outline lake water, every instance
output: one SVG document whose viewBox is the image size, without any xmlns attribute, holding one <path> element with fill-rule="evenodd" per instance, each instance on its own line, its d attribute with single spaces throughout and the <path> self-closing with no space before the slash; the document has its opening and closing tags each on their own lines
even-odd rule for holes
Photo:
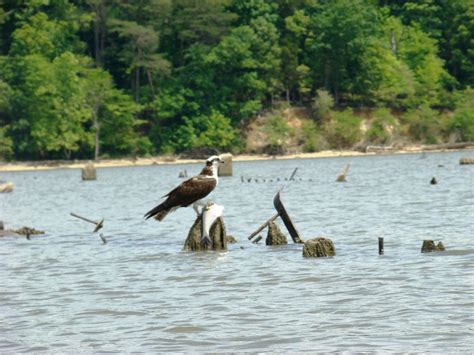
<svg viewBox="0 0 474 355">
<path fill-rule="evenodd" d="M 143 219 L 143 214 L 156 205 L 160 198 L 179 182 L 178 173 L 185 168 L 191 176 L 201 171 L 201 164 L 175 165 L 98 169 L 98 181 L 81 182 L 80 170 L 60 170 L 0 173 L 0 179 L 12 181 L 16 187 L 11 194 L 0 194 L 0 217 L 10 229 L 25 225 L 47 231 L 46 235 L 27 238 L 3 238 L 0 242 L 0 352 L 109 352 L 121 351 L 172 352 L 242 352 L 385 351 L 471 352 L 474 344 L 474 165 L 459 166 L 459 157 L 474 155 L 473 151 L 383 156 L 241 162 L 234 163 L 234 176 L 222 178 L 210 198 L 225 207 L 224 215 L 227 231 L 239 240 L 225 252 L 188 253 L 181 250 L 195 215 L 191 208 L 177 210 L 160 223 Z M 246 237 L 274 213 L 272 202 L 274 194 L 284 185 L 282 199 L 303 240 L 323 235 L 335 242 L 336 254 L 334 258 L 303 259 L 301 245 L 274 247 L 250 243 Z M 104 234 L 109 243 L 103 244 L 91 225 L 70 216 L 70 211 L 95 219 L 105 218 Z M 423 239 L 441 240 L 448 250 L 443 253 L 420 254 Z M 338 173 L 349 161 L 352 165 L 346 183 L 334 182 Z M 378 237 L 385 238 L 385 255 L 378 256 Z M 241 176 L 258 178 L 259 182 L 241 183 Z M 283 180 L 299 167 L 293 182 Z M 434 175 L 438 185 L 429 184 Z"/>
</svg>

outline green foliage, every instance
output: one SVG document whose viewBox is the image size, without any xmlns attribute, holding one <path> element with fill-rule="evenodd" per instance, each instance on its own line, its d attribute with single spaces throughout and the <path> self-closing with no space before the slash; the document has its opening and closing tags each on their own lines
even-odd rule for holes
<svg viewBox="0 0 474 355">
<path fill-rule="evenodd" d="M 303 120 L 301 130 L 302 130 L 303 152 L 314 152 L 318 150 L 320 141 L 320 133 L 315 122 L 311 120 Z"/>
<path fill-rule="evenodd" d="M 119 90 L 111 89 L 107 93 L 101 113 L 101 141 L 104 152 L 108 153 L 112 156 L 120 156 L 128 154 L 136 155 L 145 154 L 152 152 L 152 145 L 148 138 L 140 136 L 136 129 L 145 122 L 134 118 L 141 108 L 130 97 Z"/>
<path fill-rule="evenodd" d="M 237 129 L 244 129 L 251 118 L 284 103 L 289 107 L 296 103 L 310 109 L 333 147 L 350 147 L 361 138 L 357 119 L 350 110 L 338 112 L 347 107 L 385 108 L 405 112 L 402 118 L 404 132 L 414 140 L 433 143 L 454 136 L 459 140 L 472 140 L 472 101 L 469 87 L 474 86 L 474 2 L 463 0 L 392 0 L 380 1 L 354 0 L 202 0 L 78 1 L 64 0 L 0 1 L 0 121 L 3 155 L 26 159 L 89 157 L 102 153 L 110 155 L 147 154 L 154 151 L 175 152 L 199 148 L 233 149 L 239 143 Z M 397 131 L 388 110 L 376 110 L 366 138 L 376 144 L 386 144 Z M 292 130 L 276 118 L 271 118 L 266 129 L 275 147 L 283 150 Z M 301 139 L 306 151 L 317 149 L 326 138 L 320 136 L 314 123 L 304 122 Z"/>
<path fill-rule="evenodd" d="M 393 117 L 388 109 L 377 109 L 373 114 L 373 118 L 371 122 L 370 121 L 370 126 L 366 133 L 366 138 L 370 143 L 377 144 L 387 144 L 393 136 L 394 134 L 398 133 L 399 128 L 397 120 Z"/>
<path fill-rule="evenodd" d="M 272 152 L 283 153 L 287 147 L 287 143 L 293 132 L 292 128 L 290 127 L 285 119 L 279 115 L 271 115 L 266 119 L 264 124 L 263 131 L 267 137 L 266 141 L 268 142 L 269 146 L 269 151 Z"/>
<path fill-rule="evenodd" d="M 5 127 L 0 127 L 0 160 L 6 160 L 10 159 L 13 155 L 13 142 L 11 138 L 7 135 L 8 126 L 3 126 Z"/>
<path fill-rule="evenodd" d="M 319 120 L 322 120 L 327 117 L 334 105 L 334 100 L 331 94 L 327 91 L 323 89 L 316 90 L 316 95 L 314 98 L 311 106 L 314 117 Z"/>
<path fill-rule="evenodd" d="M 458 134 L 460 140 L 474 142 L 474 89 L 468 88 L 458 95 L 457 102 L 457 106 L 451 123 L 449 128 L 451 132 Z"/>
<path fill-rule="evenodd" d="M 439 116 L 438 112 L 435 111 L 426 104 L 416 109 L 412 109 L 406 112 L 402 117 L 402 122 L 406 131 L 410 137 L 416 141 L 420 141 L 427 144 L 433 144 L 438 143 L 441 128 L 438 120 Z"/>
<path fill-rule="evenodd" d="M 343 148 L 350 148 L 361 139 L 362 135 L 360 127 L 361 125 L 361 118 L 354 115 L 352 109 L 347 109 L 340 112 L 335 111 L 331 113 L 331 118 L 324 123 L 323 128 L 328 141 L 331 147 L 340 149 Z"/>
</svg>

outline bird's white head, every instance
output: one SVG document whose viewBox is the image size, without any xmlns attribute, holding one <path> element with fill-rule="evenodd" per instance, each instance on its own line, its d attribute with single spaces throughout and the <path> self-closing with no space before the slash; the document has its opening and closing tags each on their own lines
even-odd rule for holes
<svg viewBox="0 0 474 355">
<path fill-rule="evenodd" d="M 217 177 L 218 165 L 225 162 L 218 156 L 214 155 L 213 155 L 206 160 L 206 168 L 211 169 L 212 171 L 212 175 Z"/>
</svg>

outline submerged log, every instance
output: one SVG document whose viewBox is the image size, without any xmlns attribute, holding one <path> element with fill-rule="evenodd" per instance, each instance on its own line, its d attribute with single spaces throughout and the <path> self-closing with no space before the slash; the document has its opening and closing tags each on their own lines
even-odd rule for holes
<svg viewBox="0 0 474 355">
<path fill-rule="evenodd" d="M 26 236 L 30 235 L 45 234 L 45 232 L 40 230 L 36 230 L 36 229 L 24 226 L 24 227 L 21 228 L 16 230 L 10 230 L 13 232 L 20 235 L 24 235 Z"/>
<path fill-rule="evenodd" d="M 288 244 L 287 238 L 286 237 L 282 232 L 276 223 L 272 221 L 268 225 L 268 230 L 266 240 L 266 245 L 284 245 Z"/>
<path fill-rule="evenodd" d="M 303 253 L 303 257 L 307 258 L 312 257 L 322 257 L 335 256 L 335 248 L 333 242 L 329 239 L 322 237 L 317 237 L 304 242 Z"/>
<path fill-rule="evenodd" d="M 424 240 L 422 246 L 421 251 L 422 253 L 431 252 L 444 251 L 446 250 L 444 246 L 441 241 L 436 244 L 435 244 L 433 240 Z"/>
</svg>

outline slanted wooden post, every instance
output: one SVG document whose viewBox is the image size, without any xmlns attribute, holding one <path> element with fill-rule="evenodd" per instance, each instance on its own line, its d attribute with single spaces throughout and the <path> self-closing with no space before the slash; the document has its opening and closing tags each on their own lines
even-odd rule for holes
<svg viewBox="0 0 474 355">
<path fill-rule="evenodd" d="M 347 182 L 346 177 L 350 168 L 351 163 L 348 163 L 342 171 L 341 171 L 336 180 L 338 182 Z"/>
</svg>

